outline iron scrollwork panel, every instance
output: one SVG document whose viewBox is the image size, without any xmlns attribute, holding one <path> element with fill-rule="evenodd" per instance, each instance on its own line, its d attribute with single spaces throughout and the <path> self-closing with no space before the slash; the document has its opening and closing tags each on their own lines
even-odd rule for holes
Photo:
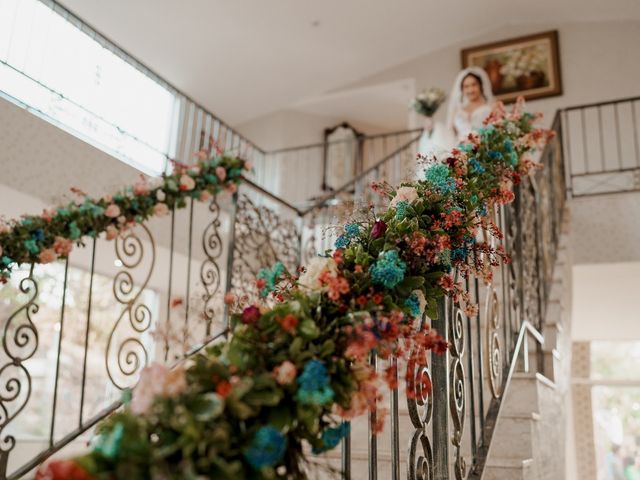
<svg viewBox="0 0 640 480">
<path fill-rule="evenodd" d="M 206 338 L 210 337 L 213 322 L 216 315 L 216 301 L 220 293 L 221 281 L 221 275 L 219 261 L 223 253 L 223 245 L 220 230 L 221 225 L 220 216 L 221 210 L 215 195 L 208 208 L 211 215 L 210 221 L 205 228 L 202 237 L 202 248 L 205 255 L 205 258 L 201 265 L 200 274 L 200 279 L 205 292 L 202 293 L 203 307 L 203 315 L 205 323 L 206 333 Z"/>
<path fill-rule="evenodd" d="M 0 369 L 0 477 L 4 478 L 6 474 L 9 455 L 16 445 L 16 440 L 14 436 L 6 432 L 7 427 L 22 411 L 26 406 L 31 396 L 32 386 L 32 378 L 24 363 L 35 355 L 39 342 L 38 331 L 31 317 L 39 311 L 39 306 L 36 302 L 38 295 L 38 283 L 33 277 L 33 264 L 28 275 L 19 282 L 19 291 L 27 296 L 25 303 L 9 316 L 4 326 L 2 341 L 2 348 L 7 361 Z"/>
<path fill-rule="evenodd" d="M 255 205 L 247 195 L 240 195 L 237 204 L 231 285 L 232 291 L 240 298 L 254 299 L 258 293 L 255 287 L 255 278 L 261 268 L 270 267 L 277 261 L 282 262 L 289 271 L 296 272 L 300 259 L 300 237 L 297 226 L 294 221 L 281 218 L 275 211 L 264 206 Z"/>
<path fill-rule="evenodd" d="M 521 207 L 519 211 L 522 226 L 521 237 L 521 259 L 523 297 L 522 306 L 524 318 L 532 323 L 536 328 L 540 328 L 540 287 L 538 247 L 537 208 L 536 196 L 530 179 L 525 179 L 520 190 L 521 196 Z"/>
<path fill-rule="evenodd" d="M 151 233 L 146 226 L 141 225 L 129 231 L 124 235 L 116 239 L 115 250 L 117 258 L 122 264 L 122 269 L 115 275 L 113 283 L 113 293 L 117 302 L 124 306 L 109 335 L 105 358 L 107 372 L 111 381 L 117 388 L 122 389 L 130 387 L 135 383 L 136 376 L 146 364 L 148 360 L 148 352 L 140 337 L 150 328 L 152 321 L 151 309 L 143 301 L 142 295 L 146 288 L 152 274 L 155 263 L 155 243 Z M 137 286 L 132 272 L 139 266 L 147 267 L 143 274 L 143 281 Z M 135 230 L 141 229 L 148 240 L 149 250 L 149 261 L 145 262 L 145 244 Z"/>
<path fill-rule="evenodd" d="M 465 375 L 462 360 L 464 353 L 464 314 L 459 305 L 452 305 L 453 311 L 449 323 L 449 352 L 451 359 L 449 374 L 449 406 L 452 422 L 452 432 L 451 439 L 454 449 L 454 460 L 453 467 L 455 476 L 457 480 L 462 480 L 466 472 L 466 463 L 462 453 L 462 441 L 465 417 L 466 399 Z"/>
<path fill-rule="evenodd" d="M 489 286 L 488 292 L 485 317 L 487 324 L 486 331 L 488 372 L 489 374 L 489 384 L 494 398 L 499 398 L 502 392 L 503 369 L 504 371 L 503 361 L 504 357 L 500 338 L 501 318 L 500 303 L 497 292 L 493 286 Z"/>
<path fill-rule="evenodd" d="M 416 347 L 420 349 L 411 353 L 407 368 L 407 402 L 409 417 L 415 430 L 413 434 L 409 445 L 408 466 L 408 480 L 430 480 L 434 478 L 434 470 L 432 446 L 427 431 L 432 418 L 433 408 L 432 385 L 431 372 L 428 361 L 428 353 L 424 348 Z"/>
</svg>

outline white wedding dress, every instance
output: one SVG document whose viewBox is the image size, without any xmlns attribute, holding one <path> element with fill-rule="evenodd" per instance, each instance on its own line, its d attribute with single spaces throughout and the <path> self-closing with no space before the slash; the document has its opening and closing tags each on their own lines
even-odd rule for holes
<svg viewBox="0 0 640 480">
<path fill-rule="evenodd" d="M 444 152 L 448 152 L 453 148 L 466 139 L 471 132 L 477 130 L 483 126 L 483 122 L 489 115 L 491 111 L 491 105 L 485 104 L 475 109 L 472 113 L 468 113 L 461 108 L 456 111 L 451 122 L 454 128 L 447 128 L 442 122 L 436 122 L 433 131 L 430 133 L 425 130 L 420 138 L 418 150 L 419 153 L 428 157 L 433 156 L 437 157 Z"/>
<path fill-rule="evenodd" d="M 436 122 L 431 132 L 424 131 L 420 139 L 417 152 L 426 156 L 439 158 L 467 138 L 469 133 L 482 127 L 484 121 L 490 114 L 494 101 L 489 78 L 485 71 L 478 67 L 471 67 L 461 71 L 456 78 L 450 95 L 446 123 Z M 465 100 L 462 95 L 461 88 L 464 78 L 471 73 L 482 80 L 482 93 L 486 103 L 476 108 L 472 113 L 467 113 L 464 109 Z"/>
</svg>

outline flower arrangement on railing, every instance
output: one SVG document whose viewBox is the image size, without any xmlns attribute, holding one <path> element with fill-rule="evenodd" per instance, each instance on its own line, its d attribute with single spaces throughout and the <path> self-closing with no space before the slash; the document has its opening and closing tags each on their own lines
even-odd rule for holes
<svg viewBox="0 0 640 480">
<path fill-rule="evenodd" d="M 188 199 L 192 198 L 204 201 L 224 190 L 235 192 L 244 170 L 251 170 L 251 164 L 241 159 L 219 154 L 208 159 L 208 152 L 203 151 L 198 154 L 200 159 L 196 165 L 189 166 L 174 162 L 172 173 L 163 175 L 155 184 L 148 182 L 144 176 L 134 185 L 119 193 L 98 199 L 91 198 L 75 187 L 72 192 L 78 196 L 78 200 L 56 209 L 46 209 L 40 216 L 25 216 L 12 222 L 0 221 L 0 285 L 8 280 L 14 267 L 24 263 L 35 263 L 46 264 L 69 255 L 75 244 L 82 244 L 84 237 L 96 237 L 104 233 L 107 239 L 111 240 L 130 227 L 144 222 L 153 216 L 168 215 L 172 208 L 184 208 Z"/>
<path fill-rule="evenodd" d="M 125 408 L 100 424 L 90 454 L 70 460 L 51 462 L 39 471 L 37 479 L 199 479 L 306 479 L 311 456 L 335 448 L 348 431 L 347 420 L 375 409 L 384 385 L 396 389 L 398 376 L 392 365 L 379 372 L 368 362 L 372 353 L 385 360 L 395 357 L 424 365 L 427 351 L 445 352 L 448 344 L 424 323 L 424 313 L 434 318 L 437 300 L 448 294 L 474 316 L 476 308 L 452 272 L 490 276 L 490 266 L 509 259 L 504 251 L 478 239 L 481 228 L 498 237 L 500 232 L 487 213 L 496 205 L 513 201 L 512 184 L 517 184 L 535 165 L 526 155 L 549 139 L 549 131 L 532 127 L 533 115 L 520 113 L 520 104 L 508 115 L 498 106 L 483 129 L 441 161 L 426 166 L 424 179 L 394 188 L 382 183 L 373 188 L 390 201 L 389 208 L 379 215 L 371 208 L 352 217 L 343 229 L 333 252 L 313 260 L 298 278 L 278 264 L 259 273 L 257 283 L 264 301 L 243 307 L 229 293 L 224 300 L 239 313 L 232 315 L 231 336 L 189 360 L 187 365 L 172 370 L 156 364 L 145 369 Z M 430 388 L 427 384 L 416 387 L 412 374 L 407 374 L 407 393 Z"/>
</svg>

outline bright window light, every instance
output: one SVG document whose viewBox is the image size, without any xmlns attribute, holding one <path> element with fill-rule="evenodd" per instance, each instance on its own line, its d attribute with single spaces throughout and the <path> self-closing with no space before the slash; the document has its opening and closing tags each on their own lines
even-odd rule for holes
<svg viewBox="0 0 640 480">
<path fill-rule="evenodd" d="M 167 158 L 174 155 L 170 152 L 171 138 L 176 127 L 174 122 L 179 104 L 175 94 L 93 38 L 93 33 L 84 31 L 54 10 L 52 5 L 36 0 L 0 0 L 0 95 L 26 108 L 89 143 L 149 174 L 156 175 L 164 171 Z"/>
</svg>

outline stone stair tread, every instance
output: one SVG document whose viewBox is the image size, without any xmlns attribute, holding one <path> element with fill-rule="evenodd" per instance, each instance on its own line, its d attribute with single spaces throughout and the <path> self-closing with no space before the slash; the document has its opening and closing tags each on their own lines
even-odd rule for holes
<svg viewBox="0 0 640 480">
<path fill-rule="evenodd" d="M 524 459 L 503 457 L 493 458 L 493 457 L 488 460 L 487 467 L 508 468 L 515 468 L 526 467 L 532 464 L 534 460 L 531 458 Z"/>
</svg>

